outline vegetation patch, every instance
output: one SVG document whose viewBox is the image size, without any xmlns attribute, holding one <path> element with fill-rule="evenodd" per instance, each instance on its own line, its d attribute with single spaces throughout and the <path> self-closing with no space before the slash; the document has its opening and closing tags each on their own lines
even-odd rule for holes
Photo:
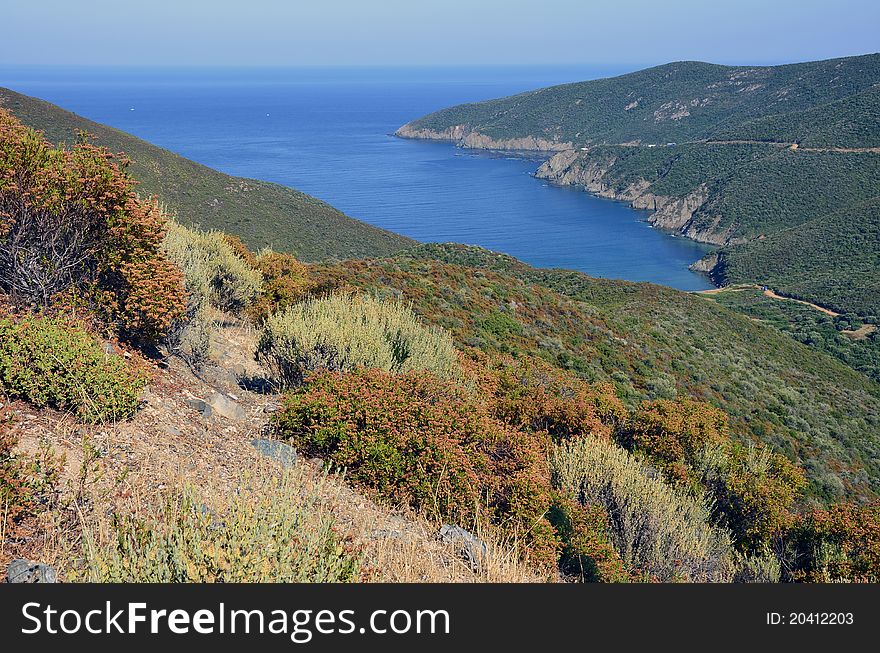
<svg viewBox="0 0 880 653">
<path fill-rule="evenodd" d="M 337 534 L 331 519 L 317 507 L 318 496 L 302 493 L 302 486 L 288 475 L 280 479 L 256 481 L 207 505 L 193 487 L 166 497 L 158 508 L 134 514 L 115 515 L 106 531 L 88 533 L 83 545 L 84 563 L 71 571 L 72 580 L 88 582 L 168 583 L 173 582 L 354 582 L 360 579 L 361 569 L 359 552 Z"/>
<path fill-rule="evenodd" d="M 306 300 L 271 316 L 266 320 L 257 348 L 257 357 L 274 371 L 278 383 L 288 387 L 300 384 L 306 373 L 318 370 L 337 370 L 350 371 L 361 368 L 374 368 L 392 372 L 404 372 L 412 370 L 427 370 L 440 377 L 450 377 L 457 369 L 457 356 L 451 337 L 444 330 L 422 324 L 409 308 L 399 301 L 385 301 L 349 294 L 335 294 L 323 298 Z"/>
<path fill-rule="evenodd" d="M 82 419 L 93 422 L 122 420 L 131 416 L 137 408 L 140 394 L 148 381 L 145 376 L 131 370 L 122 356 L 107 353 L 95 336 L 80 327 L 74 326 L 58 318 L 44 317 L 26 317 L 16 321 L 9 317 L 0 319 L 0 393 L 12 398 L 23 399 L 38 407 L 48 406 L 56 409 L 73 411 Z"/>
</svg>

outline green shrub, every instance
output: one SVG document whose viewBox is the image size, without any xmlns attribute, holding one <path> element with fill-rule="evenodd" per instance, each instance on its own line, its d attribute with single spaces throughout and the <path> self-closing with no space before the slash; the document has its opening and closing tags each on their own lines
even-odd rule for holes
<svg viewBox="0 0 880 653">
<path fill-rule="evenodd" d="M 72 572 L 73 580 L 96 582 L 352 582 L 360 578 L 360 556 L 335 532 L 332 519 L 318 507 L 319 498 L 286 475 L 283 479 L 263 482 L 252 487 L 244 487 L 224 499 L 222 506 L 202 504 L 194 488 L 167 498 L 161 507 L 146 515 L 114 516 L 108 533 L 84 544 L 85 566 Z"/>
<path fill-rule="evenodd" d="M 593 504 L 583 505 L 569 497 L 555 493 L 554 502 L 547 519 L 555 528 L 563 543 L 560 559 L 560 570 L 567 575 L 578 579 L 582 582 L 627 582 L 632 579 L 613 544 L 607 515 L 603 506 Z"/>
<path fill-rule="evenodd" d="M 278 382 L 285 386 L 294 386 L 302 382 L 305 373 L 316 370 L 349 371 L 361 368 L 374 368 L 392 372 L 404 372 L 412 370 L 427 370 L 441 377 L 450 377 L 457 368 L 457 355 L 450 335 L 442 329 L 423 325 L 410 309 L 397 301 L 382 301 L 364 296 L 337 294 L 300 303 L 272 316 L 266 321 L 257 348 L 257 357 L 273 370 Z"/>
<path fill-rule="evenodd" d="M 661 581 L 728 581 L 732 574 L 732 548 L 727 534 L 711 525 L 709 509 L 705 502 L 678 492 L 663 482 L 623 449 L 606 440 L 597 438 L 578 438 L 558 445 L 550 456 L 555 488 L 585 505 L 602 505 L 606 510 L 615 547 L 627 565 Z"/>
<path fill-rule="evenodd" d="M 187 291 L 198 298 L 199 305 L 206 303 L 220 310 L 239 313 L 251 304 L 261 291 L 261 274 L 249 265 L 221 231 L 203 232 L 189 229 L 177 224 L 171 224 L 165 239 L 164 245 L 169 257 L 184 273 Z"/>
<path fill-rule="evenodd" d="M 10 397 L 23 399 L 39 407 L 46 406 L 75 412 L 84 420 L 93 422 L 124 419 L 133 414 L 137 408 L 139 395 L 146 384 L 146 378 L 130 370 L 124 358 L 104 351 L 100 343 L 89 332 L 56 318 L 44 317 L 32 317 L 17 322 L 9 318 L 0 319 L 0 392 Z"/>
<path fill-rule="evenodd" d="M 719 522 L 728 528 L 736 540 L 737 548 L 746 553 L 761 552 L 770 546 L 775 539 L 791 526 L 794 520 L 793 507 L 796 499 L 806 485 L 804 472 L 781 455 L 773 453 L 764 446 L 750 444 L 745 446 L 736 444 L 731 448 L 722 465 L 717 468 L 716 477 L 708 479 L 707 486 L 715 498 Z"/>
<path fill-rule="evenodd" d="M 411 372 L 395 375 L 374 368 L 347 373 L 322 372 L 285 398 L 282 408 L 273 418 L 277 432 L 306 456 L 319 456 L 345 469 L 348 481 L 372 490 L 383 499 L 421 511 L 432 519 L 452 521 L 468 528 L 494 525 L 506 539 L 515 541 L 525 549 L 525 556 L 543 568 L 556 564 L 558 539 L 544 516 L 550 506 L 549 472 L 546 461 L 546 435 L 519 432 L 493 418 L 485 405 L 457 385 L 426 372 Z"/>
</svg>

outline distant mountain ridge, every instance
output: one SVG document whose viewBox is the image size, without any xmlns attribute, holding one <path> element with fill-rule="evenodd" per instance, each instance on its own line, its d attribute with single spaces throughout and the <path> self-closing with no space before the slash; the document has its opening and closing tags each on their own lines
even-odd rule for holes
<svg viewBox="0 0 880 653">
<path fill-rule="evenodd" d="M 556 147 L 637 142 L 658 144 L 707 139 L 731 134 L 735 127 L 768 116 L 804 111 L 874 89 L 880 82 L 880 53 L 815 62 L 761 67 L 737 67 L 697 62 L 675 62 L 615 77 L 555 86 L 494 100 L 451 107 L 407 123 L 397 131 L 400 136 L 435 133 L 435 138 L 465 142 L 478 136 L 498 141 L 534 138 Z"/>
<path fill-rule="evenodd" d="M 282 185 L 227 175 L 113 128 L 89 120 L 44 101 L 0 87 L 0 108 L 7 108 L 26 125 L 43 131 L 51 142 L 75 142 L 79 130 L 89 133 L 95 143 L 115 152 L 123 152 L 133 160 L 130 172 L 140 183 L 139 192 L 154 195 L 184 224 L 222 230 L 239 236 L 254 250 L 269 247 L 294 254 L 304 261 L 389 255 L 415 245 L 413 240 L 354 219 L 318 199 Z"/>
<path fill-rule="evenodd" d="M 672 63 L 617 77 L 551 87 L 494 100 L 444 109 L 404 125 L 396 132 L 400 137 L 448 140 L 464 147 L 539 150 L 555 153 L 537 172 L 537 176 L 557 184 L 580 186 L 591 192 L 653 212 L 648 219 L 654 225 L 700 241 L 719 245 L 719 249 L 694 266 L 718 283 L 771 283 L 778 292 L 867 317 L 880 316 L 880 290 L 869 272 L 880 264 L 880 240 L 870 237 L 877 232 L 877 213 L 871 208 L 880 197 L 880 53 L 824 61 L 765 67 L 735 67 L 695 62 Z"/>
</svg>

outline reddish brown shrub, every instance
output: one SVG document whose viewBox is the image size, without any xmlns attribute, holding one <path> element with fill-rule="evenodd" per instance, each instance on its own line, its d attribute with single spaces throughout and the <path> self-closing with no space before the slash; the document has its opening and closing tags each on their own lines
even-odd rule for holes
<svg viewBox="0 0 880 653">
<path fill-rule="evenodd" d="M 582 435 L 610 437 L 627 418 L 628 412 L 610 384 L 589 384 L 571 373 L 559 369 L 539 359 L 528 357 L 516 359 L 508 355 L 489 356 L 476 350 L 470 350 L 464 364 L 468 374 L 474 379 L 481 393 L 489 398 L 491 411 L 495 417 L 518 429 L 547 433 L 553 440 L 558 441 Z"/>
<path fill-rule="evenodd" d="M 104 320 L 128 338 L 154 343 L 184 310 L 185 298 L 181 274 L 166 258 L 161 247 L 166 221 L 155 201 L 142 200 L 135 194 L 133 181 L 124 171 L 128 162 L 84 141 L 69 149 L 52 147 L 40 133 L 25 127 L 6 111 L 0 108 L 0 291 L 8 294 L 13 305 L 44 309 L 63 296 L 75 302 L 84 301 Z"/>
<path fill-rule="evenodd" d="M 263 279 L 262 293 L 253 306 L 248 310 L 254 321 L 261 322 L 270 315 L 291 305 L 302 299 L 310 289 L 311 283 L 307 266 L 300 262 L 293 255 L 271 251 L 267 251 L 260 254 L 255 260 L 255 267 L 261 272 Z"/>
<path fill-rule="evenodd" d="M 790 544 L 794 549 L 791 562 L 793 579 L 808 582 L 837 582 L 842 581 L 880 583 L 880 502 L 861 506 L 847 503 L 836 505 L 827 510 L 814 510 L 800 519 L 790 534 Z"/>
<path fill-rule="evenodd" d="M 727 416 L 723 411 L 701 402 L 686 400 L 677 401 L 661 400 L 642 403 L 622 436 L 624 445 L 647 456 L 651 464 L 657 467 L 673 482 L 693 485 L 700 482 L 701 472 L 707 454 L 711 454 L 711 450 L 726 450 L 730 442 Z"/>
<path fill-rule="evenodd" d="M 559 540 L 544 516 L 550 507 L 550 484 L 546 453 L 546 436 L 519 432 L 493 418 L 486 406 L 454 384 L 422 371 L 395 375 L 377 370 L 362 370 L 347 374 L 321 373 L 288 397 L 274 421 L 279 433 L 307 455 L 318 455 L 347 470 L 347 478 L 356 484 L 375 490 L 382 498 L 414 507 L 435 519 L 451 520 L 466 526 L 490 523 L 525 546 L 528 558 L 545 568 L 555 564 Z"/>
</svg>

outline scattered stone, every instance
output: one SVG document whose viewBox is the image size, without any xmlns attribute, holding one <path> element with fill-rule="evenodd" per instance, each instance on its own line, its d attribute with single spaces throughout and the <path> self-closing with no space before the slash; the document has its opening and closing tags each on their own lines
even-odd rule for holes
<svg viewBox="0 0 880 653">
<path fill-rule="evenodd" d="M 7 583 L 57 583 L 57 575 L 55 569 L 51 566 L 36 562 L 23 559 L 14 559 L 7 568 Z"/>
<path fill-rule="evenodd" d="M 212 408 L 205 400 L 195 398 L 185 400 L 186 405 L 192 408 L 196 411 L 200 413 L 205 417 L 210 417 L 213 412 Z"/>
<path fill-rule="evenodd" d="M 265 456 L 281 463 L 282 467 L 287 468 L 293 467 L 296 463 L 298 456 L 294 448 L 284 443 L 274 440 L 259 438 L 251 441 L 252 446 L 258 451 Z"/>
<path fill-rule="evenodd" d="M 481 573 L 485 559 L 488 554 L 488 545 L 475 535 L 456 525 L 443 524 L 440 529 L 438 536 L 443 543 L 454 545 L 457 554 L 465 560 L 474 572 Z"/>
<path fill-rule="evenodd" d="M 240 420 L 244 420 L 247 416 L 246 412 L 241 406 L 226 395 L 219 392 L 214 392 L 206 400 L 210 408 L 217 414 L 227 419 Z"/>
</svg>

